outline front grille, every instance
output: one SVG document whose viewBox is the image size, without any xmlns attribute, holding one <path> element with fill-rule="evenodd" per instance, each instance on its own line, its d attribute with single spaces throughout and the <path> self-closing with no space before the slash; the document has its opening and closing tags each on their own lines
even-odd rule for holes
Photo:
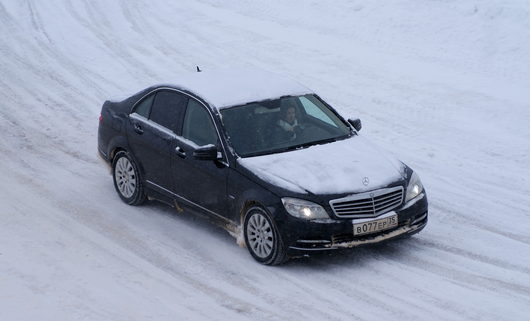
<svg viewBox="0 0 530 321">
<path fill-rule="evenodd" d="M 357 218 L 374 217 L 390 211 L 401 205 L 403 198 L 403 187 L 400 186 L 396 187 L 383 189 L 352 195 L 344 198 L 332 200 L 329 203 L 336 216 L 343 218 Z"/>
</svg>

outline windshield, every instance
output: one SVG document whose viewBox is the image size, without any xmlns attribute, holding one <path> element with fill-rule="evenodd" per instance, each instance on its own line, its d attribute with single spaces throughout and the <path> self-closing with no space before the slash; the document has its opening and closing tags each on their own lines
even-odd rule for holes
<svg viewBox="0 0 530 321">
<path fill-rule="evenodd" d="M 301 96 L 288 96 L 273 100 L 251 103 L 244 105 L 220 110 L 225 129 L 236 152 L 242 157 L 254 156 L 284 151 L 332 141 L 350 136 L 350 127 L 323 103 L 317 96 L 310 94 Z"/>
</svg>

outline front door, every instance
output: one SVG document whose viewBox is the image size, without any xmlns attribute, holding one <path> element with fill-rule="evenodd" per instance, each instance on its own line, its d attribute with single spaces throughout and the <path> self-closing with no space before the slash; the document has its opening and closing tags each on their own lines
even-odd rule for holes
<svg viewBox="0 0 530 321">
<path fill-rule="evenodd" d="M 188 102 L 182 126 L 182 139 L 177 139 L 176 147 L 172 159 L 173 188 L 176 193 L 196 207 L 209 214 L 226 218 L 228 203 L 226 189 L 228 169 L 225 161 L 214 161 L 198 160 L 193 157 L 193 152 L 197 147 L 209 144 L 216 145 L 222 151 L 220 139 L 211 115 L 207 108 L 201 103 L 191 97 Z"/>
</svg>

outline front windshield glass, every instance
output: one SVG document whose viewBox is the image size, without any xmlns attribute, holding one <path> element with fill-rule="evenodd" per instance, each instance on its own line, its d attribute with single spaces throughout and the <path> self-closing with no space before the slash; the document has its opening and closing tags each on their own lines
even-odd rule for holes
<svg viewBox="0 0 530 321">
<path fill-rule="evenodd" d="M 246 157 L 279 152 L 327 142 L 350 136 L 350 127 L 332 111 L 315 95 L 310 94 L 301 96 L 288 96 L 273 100 L 252 103 L 220 110 L 225 129 L 236 152 L 242 157 Z"/>
</svg>

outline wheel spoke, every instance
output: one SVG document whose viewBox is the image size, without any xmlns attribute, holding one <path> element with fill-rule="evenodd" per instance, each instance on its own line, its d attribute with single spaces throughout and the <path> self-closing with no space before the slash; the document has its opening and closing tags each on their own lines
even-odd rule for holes
<svg viewBox="0 0 530 321">
<path fill-rule="evenodd" d="M 119 172 L 123 174 L 125 172 L 124 159 L 125 158 L 121 158 L 118 160 L 117 167 L 119 170 Z"/>
<path fill-rule="evenodd" d="M 252 232 L 253 232 L 254 234 L 257 229 L 255 222 L 255 217 L 251 217 L 249 221 L 249 226 Z"/>
<path fill-rule="evenodd" d="M 266 222 L 266 221 L 264 217 L 260 215 L 259 218 L 259 227 L 262 231 Z"/>
</svg>

